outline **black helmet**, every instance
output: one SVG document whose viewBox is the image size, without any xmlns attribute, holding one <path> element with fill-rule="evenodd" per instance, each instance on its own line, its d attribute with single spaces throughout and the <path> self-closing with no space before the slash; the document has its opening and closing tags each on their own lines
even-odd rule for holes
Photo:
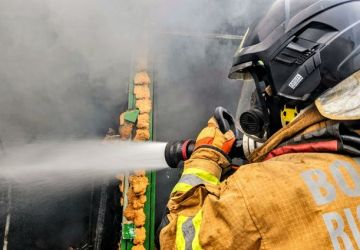
<svg viewBox="0 0 360 250">
<path fill-rule="evenodd" d="M 233 64 L 229 75 L 230 79 L 240 79 L 244 73 L 250 72 L 256 82 L 263 82 L 264 87 L 271 90 L 266 92 L 271 94 L 271 103 L 265 100 L 267 108 L 278 103 L 305 106 L 312 102 L 322 93 L 360 69 L 360 1 L 334 0 L 279 0 L 274 3 L 268 12 L 258 23 L 248 30 L 240 47 L 234 57 Z M 261 87 L 257 86 L 258 91 L 260 95 L 265 95 Z"/>
</svg>

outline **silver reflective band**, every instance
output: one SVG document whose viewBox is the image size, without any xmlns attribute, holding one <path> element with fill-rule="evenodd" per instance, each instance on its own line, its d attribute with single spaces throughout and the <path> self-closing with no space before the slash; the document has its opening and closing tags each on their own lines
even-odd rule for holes
<svg viewBox="0 0 360 250">
<path fill-rule="evenodd" d="M 185 250 L 192 250 L 192 242 L 195 236 L 195 228 L 192 221 L 193 217 L 190 217 L 183 223 L 182 228 L 182 229 L 185 241 Z"/>
<path fill-rule="evenodd" d="M 190 174 L 185 174 L 187 175 L 183 175 L 180 179 L 178 183 L 183 183 L 188 184 L 192 186 L 195 186 L 201 184 L 205 184 L 205 181 L 198 177 Z"/>
<path fill-rule="evenodd" d="M 202 247 L 201 247 L 199 238 L 200 228 L 202 221 L 202 210 L 200 210 L 194 215 L 196 216 L 192 216 L 188 217 L 180 214 L 177 220 L 176 237 L 176 249 L 179 250 L 202 250 Z"/>
</svg>

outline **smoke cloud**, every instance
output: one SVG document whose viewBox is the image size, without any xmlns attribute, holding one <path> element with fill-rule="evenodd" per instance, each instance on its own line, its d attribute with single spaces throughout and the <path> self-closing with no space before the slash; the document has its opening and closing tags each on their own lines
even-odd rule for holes
<svg viewBox="0 0 360 250">
<path fill-rule="evenodd" d="M 72 137 L 90 137 L 106 133 L 106 128 L 116 123 L 118 113 L 126 108 L 127 88 L 133 68 L 134 51 L 139 50 L 139 44 L 145 45 L 148 38 L 157 49 L 162 47 L 163 37 L 172 32 L 199 33 L 205 34 L 220 33 L 228 33 L 241 36 L 244 29 L 262 12 L 258 9 L 265 9 L 271 1 L 233 1 L 227 0 L 221 1 L 199 0 L 172 1 L 158 0 L 149 1 L 101 0 L 0 0 L 0 136 L 5 145 L 17 142 L 27 142 L 39 139 L 54 139 Z M 204 58 L 207 53 L 214 53 L 214 60 L 226 61 L 224 68 L 231 62 L 231 58 L 222 56 L 222 51 L 226 51 L 226 46 L 214 46 L 214 40 L 208 39 L 197 45 L 196 56 L 192 56 L 190 65 L 196 65 L 195 59 Z M 175 49 L 156 56 L 161 59 L 175 57 L 188 45 L 184 40 Z M 177 71 L 167 73 L 177 77 Z"/>
</svg>

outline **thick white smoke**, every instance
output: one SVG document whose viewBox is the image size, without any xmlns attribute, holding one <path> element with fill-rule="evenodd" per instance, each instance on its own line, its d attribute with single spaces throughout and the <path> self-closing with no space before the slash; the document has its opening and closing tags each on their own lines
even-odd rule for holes
<svg viewBox="0 0 360 250">
<path fill-rule="evenodd" d="M 198 118 L 206 116 L 218 105 L 223 105 L 224 99 L 228 102 L 234 101 L 234 110 L 237 102 L 236 94 L 241 89 L 236 81 L 232 86 L 223 84 L 238 42 L 210 38 L 214 34 L 228 34 L 241 36 L 247 27 L 268 8 L 273 0 L 0 0 L 0 185 L 0 227 L 4 219 L 5 204 L 1 193 L 7 193 L 8 183 L 12 184 L 13 198 L 10 243 L 17 244 L 10 249 L 66 249 L 71 245 L 79 246 L 87 231 L 84 215 L 87 216 L 96 202 L 91 197 L 94 190 L 92 185 L 117 169 L 117 161 L 119 156 L 119 171 L 134 165 L 144 166 L 137 161 L 145 160 L 149 164 L 160 166 L 159 160 L 163 149 L 158 147 L 141 153 L 143 158 L 131 156 L 137 152 L 128 147 L 122 146 L 122 152 L 110 145 L 113 151 L 106 147 L 97 148 L 88 138 L 104 135 L 108 127 L 116 127 L 117 115 L 126 109 L 128 85 L 136 58 L 145 47 L 156 60 L 149 67 L 155 67 L 157 94 L 162 96 L 155 97 L 155 127 L 162 131 L 155 138 L 162 140 L 178 139 L 182 136 L 194 136 L 204 123 Z M 75 138 L 88 139 L 83 141 L 69 140 Z M 128 163 L 132 160 L 136 160 L 133 165 Z M 6 151 L 4 158 L 1 151 Z"/>
<path fill-rule="evenodd" d="M 110 123 L 116 121 L 116 116 L 122 104 L 126 103 L 126 92 L 132 66 L 131 62 L 135 44 L 142 43 L 146 33 L 160 48 L 162 40 L 157 35 L 168 32 L 203 33 L 230 33 L 241 36 L 244 28 L 272 1 L 228 0 L 221 1 L 199 0 L 172 1 L 158 0 L 147 1 L 143 0 L 126 1 L 122 0 L 0 0 L 0 137 L 5 145 L 16 141 L 27 142 L 43 138 L 88 137 L 105 132 Z M 203 56 L 211 51 L 210 44 L 211 40 L 205 40 L 197 49 L 198 56 Z M 231 58 L 223 58 L 219 50 L 213 60 L 225 60 L 230 64 Z M 170 51 L 175 55 L 182 51 Z M 172 73 L 176 78 L 176 71 Z M 166 57 L 172 55 L 160 55 Z"/>
</svg>

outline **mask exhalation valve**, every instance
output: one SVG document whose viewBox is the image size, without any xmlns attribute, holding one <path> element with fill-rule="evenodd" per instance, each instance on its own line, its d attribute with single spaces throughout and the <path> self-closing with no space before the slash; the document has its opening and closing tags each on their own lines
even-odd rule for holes
<svg viewBox="0 0 360 250">
<path fill-rule="evenodd" d="M 260 138 L 263 136 L 264 132 L 265 118 L 263 113 L 258 109 L 252 109 L 241 114 L 240 119 L 240 125 L 244 133 L 249 134 L 247 135 L 252 135 L 256 136 Z"/>
</svg>

